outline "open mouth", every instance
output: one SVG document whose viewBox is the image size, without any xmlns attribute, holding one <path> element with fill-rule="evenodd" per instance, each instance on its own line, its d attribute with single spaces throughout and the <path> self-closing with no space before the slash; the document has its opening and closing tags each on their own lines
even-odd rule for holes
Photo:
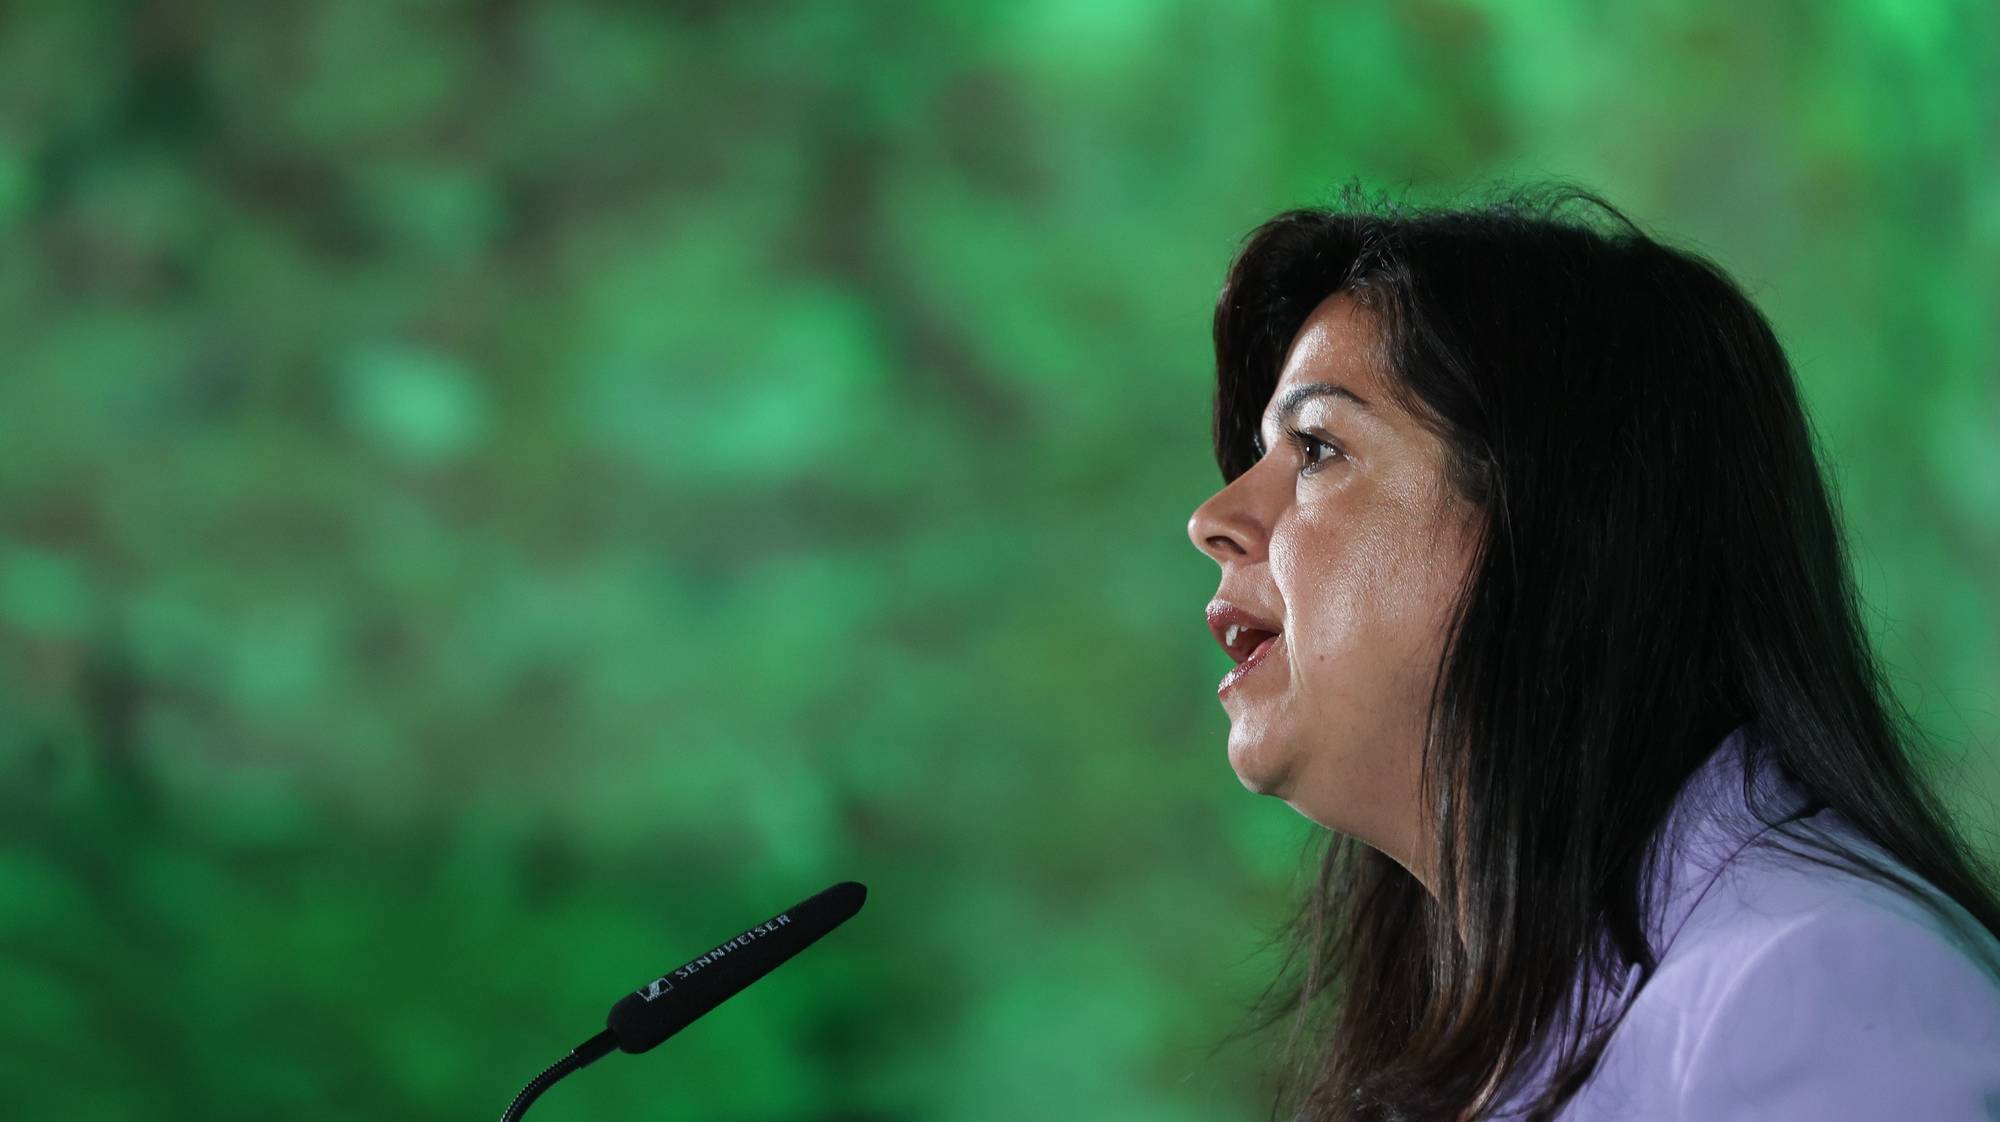
<svg viewBox="0 0 2000 1122">
<path fill-rule="evenodd" d="M 1226 690 L 1264 660 L 1281 634 L 1280 615 L 1275 612 L 1265 612 L 1218 597 L 1208 604 L 1205 611 L 1207 625 L 1214 639 L 1236 664 L 1219 687 L 1219 691 Z"/>
<path fill-rule="evenodd" d="M 1245 643 L 1254 642 L 1247 655 L 1223 677 L 1218 686 L 1218 694 L 1225 693 L 1266 660 L 1266 655 L 1274 648 L 1278 632 L 1257 632 L 1245 639 Z M 1232 655 L 1236 649 L 1232 646 Z"/>
<path fill-rule="evenodd" d="M 1224 644 L 1231 657 L 1241 664 L 1256 658 L 1265 645 L 1277 637 L 1278 632 L 1242 625 L 1232 624 L 1225 629 Z"/>
</svg>

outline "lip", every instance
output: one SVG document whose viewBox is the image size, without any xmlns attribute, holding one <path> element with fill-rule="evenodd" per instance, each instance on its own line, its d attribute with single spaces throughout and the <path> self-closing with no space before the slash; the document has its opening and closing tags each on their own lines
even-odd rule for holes
<svg viewBox="0 0 2000 1122">
<path fill-rule="evenodd" d="M 1280 635 L 1274 633 L 1256 647 L 1249 657 L 1226 673 L 1218 684 L 1218 696 L 1224 695 L 1233 688 L 1245 677 L 1265 661 Z"/>
<path fill-rule="evenodd" d="M 1283 629 L 1281 625 L 1231 601 L 1218 597 L 1207 605 L 1205 612 L 1208 628 L 1218 644 L 1228 651 L 1232 647 L 1228 640 L 1228 630 L 1233 625 L 1271 633 L 1281 633 Z M 1233 659 L 1236 652 L 1230 651 Z"/>
</svg>

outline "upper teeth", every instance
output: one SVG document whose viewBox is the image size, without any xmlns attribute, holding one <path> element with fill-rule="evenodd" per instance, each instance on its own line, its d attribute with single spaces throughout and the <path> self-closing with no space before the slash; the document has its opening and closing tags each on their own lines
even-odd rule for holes
<svg viewBox="0 0 2000 1122">
<path fill-rule="evenodd" d="M 1239 633 L 1249 629 L 1241 625 L 1231 624 L 1226 633 L 1226 645 L 1234 648 L 1237 644 Z"/>
</svg>

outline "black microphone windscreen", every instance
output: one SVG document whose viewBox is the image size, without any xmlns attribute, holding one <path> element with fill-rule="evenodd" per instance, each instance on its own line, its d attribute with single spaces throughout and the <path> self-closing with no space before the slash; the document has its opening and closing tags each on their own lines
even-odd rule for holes
<svg viewBox="0 0 2000 1122">
<path fill-rule="evenodd" d="M 652 1048 L 772 970 L 858 912 L 866 898 L 866 887 L 848 880 L 831 887 L 732 938 L 619 1000 L 607 1016 L 607 1026 L 622 1051 L 636 1054 Z"/>
</svg>

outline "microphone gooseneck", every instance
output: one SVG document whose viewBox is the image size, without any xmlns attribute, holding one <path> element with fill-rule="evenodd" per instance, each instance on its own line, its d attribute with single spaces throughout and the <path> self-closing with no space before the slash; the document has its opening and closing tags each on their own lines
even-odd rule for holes
<svg viewBox="0 0 2000 1122">
<path fill-rule="evenodd" d="M 517 1122 L 528 1107 L 551 1085 L 568 1074 L 582 1068 L 613 1049 L 616 1043 L 607 1029 L 580 1045 L 534 1078 L 517 1095 L 502 1116 L 502 1122 Z"/>
<path fill-rule="evenodd" d="M 525 1086 L 502 1116 L 502 1122 L 517 1122 L 528 1106 L 556 1081 L 606 1055 L 614 1048 L 634 1055 L 651 1049 L 786 961 L 858 912 L 866 897 L 866 886 L 847 880 L 825 890 L 718 945 L 619 999 L 607 1016 L 607 1028 L 575 1048 Z"/>
</svg>

